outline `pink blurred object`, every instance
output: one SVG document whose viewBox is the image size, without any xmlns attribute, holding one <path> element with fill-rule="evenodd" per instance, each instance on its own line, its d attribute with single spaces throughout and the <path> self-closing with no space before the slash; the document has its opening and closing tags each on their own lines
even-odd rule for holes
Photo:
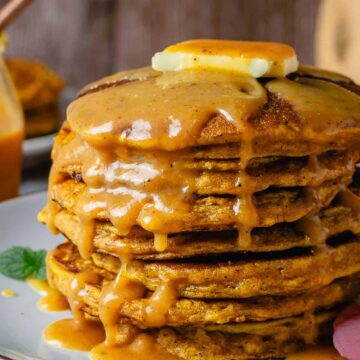
<svg viewBox="0 0 360 360">
<path fill-rule="evenodd" d="M 334 324 L 334 329 L 333 342 L 335 347 L 340 354 L 349 360 L 360 360 L 360 305 L 354 304 L 348 307 L 343 311 L 339 315 L 336 320 Z"/>
</svg>

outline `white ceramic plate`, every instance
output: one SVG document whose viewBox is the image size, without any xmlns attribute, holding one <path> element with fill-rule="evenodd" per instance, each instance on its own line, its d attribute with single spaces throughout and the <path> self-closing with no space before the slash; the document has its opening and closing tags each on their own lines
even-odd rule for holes
<svg viewBox="0 0 360 360">
<path fill-rule="evenodd" d="M 36 166 L 39 162 L 43 161 L 48 160 L 53 145 L 53 141 L 56 133 L 38 137 L 25 140 L 23 144 L 24 164 L 24 169 L 29 169 L 34 166 Z"/>
<path fill-rule="evenodd" d="M 37 308 L 36 303 L 40 296 L 24 282 L 10 279 L 0 275 L 0 290 L 7 288 L 13 290 L 17 296 L 10 298 L 0 297 L 0 358 L 4 357 L 16 360 L 25 359 L 57 360 L 74 359 L 79 360 L 88 359 L 87 353 L 58 349 L 50 346 L 42 341 L 42 332 L 46 325 L 58 319 L 70 316 L 69 312 L 47 313 L 41 311 Z M 28 246 L 34 249 L 50 249 L 63 240 L 60 236 L 56 237 L 52 236 L 45 227 L 37 222 L 36 215 L 46 202 L 46 193 L 39 193 L 0 203 L 0 252 L 14 245 L 23 246 Z"/>
</svg>

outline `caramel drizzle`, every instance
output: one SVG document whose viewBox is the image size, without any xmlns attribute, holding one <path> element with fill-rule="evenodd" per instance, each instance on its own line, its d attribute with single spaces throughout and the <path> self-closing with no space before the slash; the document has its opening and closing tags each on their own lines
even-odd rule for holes
<svg viewBox="0 0 360 360">
<path fill-rule="evenodd" d="M 146 327 L 161 327 L 167 324 L 167 317 L 169 310 L 177 301 L 179 296 L 177 291 L 176 286 L 175 280 L 163 280 L 161 284 L 147 301 L 147 305 L 145 308 L 145 312 L 144 316 Z"/>
<path fill-rule="evenodd" d="M 121 307 L 125 302 L 137 299 L 141 299 L 144 295 L 147 289 L 141 283 L 133 281 L 128 278 L 126 269 L 130 258 L 122 258 L 120 271 L 117 275 L 115 280 L 103 287 L 99 304 L 99 316 L 103 325 L 104 325 L 106 334 L 106 344 L 111 345 L 115 345 L 119 343 L 127 343 L 131 341 L 136 333 L 136 330 L 134 326 L 126 324 L 122 326 L 121 332 L 118 331 L 119 314 Z M 117 338 L 120 333 L 121 339 Z"/>
<path fill-rule="evenodd" d="M 173 159 L 177 155 L 158 153 L 149 158 L 143 158 L 128 152 L 116 154 L 84 145 L 82 140 L 76 138 L 65 146 L 63 153 L 69 155 L 55 159 L 50 178 L 49 196 L 51 200 L 51 190 L 59 182 L 63 181 L 65 175 L 62 171 L 70 164 L 81 164 L 83 179 L 87 185 L 75 207 L 75 213 L 81 221 L 79 240 L 77 244 L 82 257 L 89 258 L 94 249 L 93 241 L 95 234 L 96 219 L 102 214 L 109 219 L 118 231 L 119 235 L 126 236 L 136 223 L 154 234 L 154 247 L 157 252 L 167 251 L 168 243 L 168 233 L 182 232 L 184 228 L 184 220 L 191 210 L 194 203 L 193 195 L 197 171 L 184 167 L 189 157 L 188 151 L 180 152 L 175 163 Z M 234 221 L 239 233 L 238 240 L 238 248 L 245 249 L 251 247 L 251 230 L 259 225 L 260 221 L 253 194 L 260 189 L 255 177 L 249 175 L 246 170 L 249 162 L 253 157 L 251 131 L 246 129 L 248 136 L 240 148 L 240 162 L 237 183 L 241 186 L 233 205 Z M 322 183 L 330 170 L 322 166 L 316 153 L 309 156 L 307 168 L 315 174 L 309 183 L 309 189 Z M 309 232 L 320 220 L 316 218 L 319 208 L 317 207 L 299 223 L 310 236 L 320 242 L 326 237 L 326 228 L 321 235 Z M 54 219 L 60 208 L 55 202 L 49 200 L 48 225 L 55 231 Z M 354 157 L 350 156 L 346 165 L 349 172 L 354 170 Z M 309 191 L 309 208 L 313 208 L 314 203 L 319 203 Z M 77 152 L 78 147 L 83 150 Z"/>
<path fill-rule="evenodd" d="M 91 283 L 95 283 L 95 284 L 99 283 L 99 276 L 95 272 L 89 271 L 84 271 L 75 275 L 70 285 L 69 290 L 66 296 L 70 306 L 70 308 L 76 322 L 86 322 L 83 309 L 85 304 L 84 299 L 85 294 L 86 296 L 85 288 L 87 284 Z"/>
<path fill-rule="evenodd" d="M 168 245 L 168 234 L 154 233 L 154 246 L 156 251 L 161 252 L 165 251 L 167 249 Z"/>
<path fill-rule="evenodd" d="M 138 333 L 138 329 L 133 325 L 126 323 L 121 323 L 122 319 L 120 315 L 122 305 L 126 302 L 130 302 L 133 300 L 142 299 L 146 293 L 146 289 L 144 285 L 129 278 L 126 269 L 131 258 L 122 258 L 121 267 L 116 279 L 109 284 L 103 287 L 99 303 L 99 314 L 101 321 L 105 328 L 106 338 L 105 345 L 110 346 L 119 346 L 129 344 L 136 340 Z M 144 311 L 143 318 L 147 328 L 164 326 L 167 322 L 167 315 L 170 309 L 176 302 L 178 298 L 175 281 L 171 280 L 164 280 L 147 301 L 147 305 Z"/>
<path fill-rule="evenodd" d="M 245 249 L 250 247 L 252 242 L 251 233 L 254 227 L 258 226 L 260 221 L 257 209 L 254 203 L 254 197 L 253 195 L 255 190 L 256 182 L 252 177 L 247 174 L 246 169 L 250 161 L 253 157 L 252 143 L 254 134 L 252 129 L 248 123 L 244 129 L 243 128 L 244 139 L 240 146 L 240 159 L 239 182 L 241 186 L 240 196 L 239 194 L 233 207 L 235 215 L 237 219 L 238 239 L 238 247 Z"/>
<path fill-rule="evenodd" d="M 310 204 L 316 204 L 315 208 L 307 215 L 301 219 L 297 221 L 297 228 L 310 237 L 312 244 L 324 244 L 327 238 L 330 231 L 321 221 L 319 215 L 319 211 L 321 207 L 321 203 L 318 199 L 318 194 L 316 188 L 307 187 L 305 190 L 306 201 Z M 316 161 L 317 165 L 318 168 L 317 159 Z"/>
</svg>

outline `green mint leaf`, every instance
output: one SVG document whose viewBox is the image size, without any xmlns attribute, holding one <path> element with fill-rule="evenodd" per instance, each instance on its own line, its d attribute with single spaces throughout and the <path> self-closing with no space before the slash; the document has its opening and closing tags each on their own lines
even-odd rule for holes
<svg viewBox="0 0 360 360">
<path fill-rule="evenodd" d="M 19 279 L 24 279 L 29 276 L 35 274 L 41 277 L 44 276 L 44 271 L 43 269 L 45 261 L 46 251 L 42 250 L 38 251 L 34 251 L 28 247 L 22 247 L 16 246 L 0 253 L 0 273 L 8 277 Z"/>
<path fill-rule="evenodd" d="M 36 259 L 35 265 L 36 269 L 33 274 L 37 279 L 44 280 L 47 278 L 46 267 L 46 258 L 47 252 L 44 250 L 40 250 L 36 252 L 35 253 L 35 261 Z"/>
</svg>

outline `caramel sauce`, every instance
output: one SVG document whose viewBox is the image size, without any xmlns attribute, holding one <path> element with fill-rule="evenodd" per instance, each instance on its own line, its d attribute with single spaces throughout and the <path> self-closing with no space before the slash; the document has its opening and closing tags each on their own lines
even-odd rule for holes
<svg viewBox="0 0 360 360">
<path fill-rule="evenodd" d="M 92 350 L 91 355 L 92 359 L 109 359 L 113 358 L 126 359 L 136 359 L 145 354 L 151 358 L 158 359 L 176 359 L 161 348 L 151 336 L 144 334 L 137 335 L 138 331 L 133 325 L 127 324 L 119 325 L 119 311 L 123 303 L 129 301 L 143 298 L 147 289 L 141 284 L 128 278 L 126 270 L 128 258 L 123 258 L 121 268 L 115 280 L 109 284 L 103 287 L 99 304 L 99 314 L 101 321 L 105 328 L 106 332 L 106 339 L 104 343 L 99 345 Z M 148 300 L 148 304 L 145 310 L 144 318 L 148 327 L 160 327 L 166 324 L 166 316 L 170 308 L 177 300 L 178 296 L 174 282 L 170 280 L 161 284 Z"/>
<path fill-rule="evenodd" d="M 301 126 L 304 132 L 301 136 L 305 138 L 311 139 L 316 143 L 323 143 L 330 140 L 331 138 L 335 141 L 340 129 L 353 128 L 359 125 L 360 117 L 360 105 L 359 96 L 333 83 L 322 80 L 306 78 L 301 78 L 296 82 L 286 79 L 276 79 L 266 84 L 266 88 L 291 104 L 293 108 L 298 115 L 302 122 Z"/>
<path fill-rule="evenodd" d="M 106 332 L 106 344 L 112 346 L 118 343 L 126 343 L 130 341 L 134 333 L 134 329 L 131 325 L 127 326 L 124 326 L 122 339 L 117 339 L 118 331 L 119 310 L 125 301 L 130 301 L 136 299 L 141 299 L 144 295 L 146 290 L 143 284 L 131 280 L 127 277 L 126 270 L 128 259 L 123 258 L 122 261 L 121 268 L 115 280 L 109 284 L 104 286 L 101 293 L 99 305 L 99 314 L 101 321 L 105 328 Z"/>
<path fill-rule="evenodd" d="M 36 278 L 32 276 L 29 276 L 26 280 L 27 284 L 35 291 L 39 294 L 42 295 L 47 295 L 53 291 L 57 291 L 56 290 L 52 288 L 47 280 L 41 280 Z"/>
<path fill-rule="evenodd" d="M 175 304 L 178 299 L 178 294 L 174 282 L 170 280 L 167 280 L 162 283 L 156 290 L 148 300 L 148 304 L 145 309 L 146 314 L 145 317 L 145 322 L 148 327 L 161 327 L 167 324 L 166 317 L 168 313 L 170 308 Z"/>
<path fill-rule="evenodd" d="M 70 104 L 67 114 L 67 118 L 72 129 L 92 146 L 125 145 L 132 147 L 147 149 L 179 150 L 196 144 L 202 129 L 214 114 L 221 114 L 244 134 L 244 127 L 247 119 L 264 105 L 267 99 L 265 90 L 261 84 L 254 79 L 229 72 L 221 72 L 201 70 L 186 70 L 176 73 L 160 73 L 152 72 L 158 76 L 151 76 L 141 81 L 133 81 L 117 87 L 113 87 L 81 97 Z"/>
<path fill-rule="evenodd" d="M 16 131 L 9 134 L 3 135 L 0 134 L 0 201 L 8 199 L 17 196 L 19 188 L 20 183 L 20 179 L 22 160 L 22 148 L 23 136 L 24 136 L 22 131 Z"/>
<path fill-rule="evenodd" d="M 165 251 L 167 249 L 168 245 L 168 236 L 169 235 L 165 234 L 154 233 L 154 246 L 156 251 L 161 252 Z"/>
<path fill-rule="evenodd" d="M 47 280 L 40 280 L 33 277 L 26 278 L 26 280 L 30 287 L 38 293 L 44 296 L 38 300 L 37 305 L 40 310 L 52 312 L 55 311 L 63 311 L 69 309 L 69 304 L 67 300 L 59 291 L 55 289 L 50 286 Z"/>
<path fill-rule="evenodd" d="M 95 346 L 103 341 L 105 337 L 105 333 L 103 327 L 100 323 L 88 321 L 79 321 L 75 319 L 62 319 L 50 324 L 45 330 L 43 334 L 45 341 L 50 345 L 72 350 L 89 351 Z"/>
<path fill-rule="evenodd" d="M 86 294 L 84 291 L 85 285 L 89 283 L 93 283 L 97 284 L 99 281 L 99 277 L 96 273 L 89 271 L 85 271 L 78 274 L 76 274 L 70 285 L 69 291 L 66 295 L 67 299 L 68 299 L 71 311 L 75 319 L 79 322 L 86 322 L 82 309 L 85 304 L 84 301 L 84 297 Z"/>
<path fill-rule="evenodd" d="M 59 311 L 63 311 L 69 309 L 69 305 L 66 299 L 62 294 L 53 292 L 47 295 L 38 300 L 37 304 L 38 308 L 44 311 L 55 312 Z"/>
<path fill-rule="evenodd" d="M 86 319 L 83 311 L 84 303 L 83 299 L 86 294 L 84 291 L 86 283 L 98 283 L 99 278 L 97 274 L 89 271 L 86 271 L 76 274 L 70 285 L 69 291 L 66 295 L 68 301 L 74 318 L 70 319 L 65 319 L 57 321 L 49 325 L 44 331 L 44 340 L 50 345 L 73 350 L 85 351 L 89 351 L 96 345 L 104 341 L 105 337 L 105 332 L 102 324 L 97 322 Z"/>
<path fill-rule="evenodd" d="M 335 349 L 328 347 L 322 347 L 318 346 L 320 347 L 311 347 L 308 349 L 302 352 L 296 354 L 290 355 L 285 359 L 289 360 L 345 360 L 345 358 L 341 357 Z"/>
</svg>

